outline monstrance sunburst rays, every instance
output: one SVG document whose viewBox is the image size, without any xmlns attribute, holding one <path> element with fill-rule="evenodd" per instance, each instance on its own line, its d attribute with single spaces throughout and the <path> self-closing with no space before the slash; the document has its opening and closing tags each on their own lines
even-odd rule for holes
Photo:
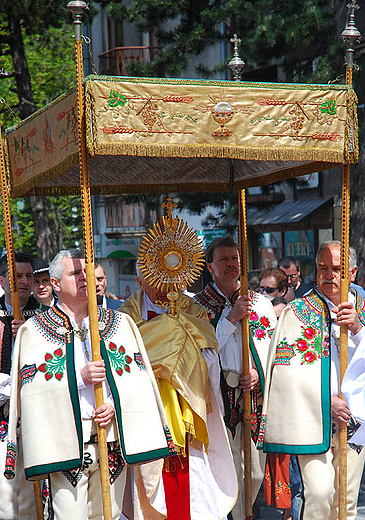
<svg viewBox="0 0 365 520">
<path fill-rule="evenodd" d="M 155 224 L 143 238 L 139 250 L 138 262 L 143 276 L 149 284 L 167 292 L 168 300 L 176 299 L 171 293 L 171 299 L 168 294 L 188 286 L 198 278 L 204 264 L 204 255 L 201 242 L 195 230 L 188 227 L 186 223 L 178 217 L 172 218 L 172 208 L 177 206 L 169 198 L 167 203 L 162 205 L 168 209 L 168 215 L 162 217 L 161 222 Z"/>
</svg>

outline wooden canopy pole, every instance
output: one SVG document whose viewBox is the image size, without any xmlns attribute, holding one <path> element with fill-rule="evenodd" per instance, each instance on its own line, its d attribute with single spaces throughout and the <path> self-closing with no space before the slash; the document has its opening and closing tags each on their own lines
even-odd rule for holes
<svg viewBox="0 0 365 520">
<path fill-rule="evenodd" d="M 0 156 L 1 178 L 1 194 L 3 217 L 3 221 L 5 236 L 7 256 L 8 270 L 11 293 L 13 313 L 14 319 L 22 320 L 19 298 L 14 248 L 12 231 L 7 179 L 5 165 L 3 145 L 1 131 L 1 126 L 0 129 Z M 39 481 L 33 481 L 33 487 L 37 520 L 43 520 L 43 509 L 41 489 Z"/>
<path fill-rule="evenodd" d="M 341 272 L 340 299 L 341 303 L 348 301 L 349 281 L 349 236 L 350 214 L 350 166 L 347 162 L 343 167 L 342 190 L 341 227 Z M 347 425 L 340 421 L 339 430 L 339 520 L 347 520 Z M 355 25 L 354 16 L 355 9 L 360 8 L 356 4 L 356 0 L 352 0 L 347 6 L 349 10 L 349 18 L 348 23 L 345 29 L 342 33 L 342 40 L 347 44 L 346 55 L 346 85 L 352 85 L 353 55 L 353 45 L 360 42 L 361 35 Z M 345 326 L 340 326 L 340 388 L 348 363 L 348 328 Z"/>
<path fill-rule="evenodd" d="M 252 473 L 251 440 L 251 392 L 243 392 L 243 414 L 244 436 L 244 485 L 245 507 L 245 519 L 248 520 L 252 518 Z M 240 190 L 239 195 L 239 228 L 240 266 L 241 295 L 248 295 L 248 257 L 247 234 L 246 209 L 245 190 Z M 249 320 L 248 316 L 244 316 L 241 320 L 243 372 L 244 375 L 249 374 L 250 368 L 249 335 Z"/>
<path fill-rule="evenodd" d="M 350 168 L 348 164 L 343 164 L 343 171 L 342 198 L 341 221 L 341 272 L 340 295 L 341 302 L 348 302 L 349 278 L 349 220 L 350 198 L 349 186 L 350 178 Z M 339 425 L 339 520 L 346 520 L 347 516 L 347 424 L 340 422 Z M 340 326 L 340 379 L 341 383 L 348 364 L 348 330 L 347 326 Z"/>
<path fill-rule="evenodd" d="M 82 49 L 81 22 L 83 10 L 88 6 L 81 0 L 71 0 L 67 6 L 74 17 L 75 43 L 76 79 L 77 103 L 79 159 L 81 196 L 83 223 L 83 234 L 85 257 L 88 298 L 88 310 L 90 322 L 90 332 L 93 361 L 100 360 L 100 339 L 98 325 L 94 254 L 92 221 L 91 200 L 86 142 L 85 107 L 83 80 L 83 54 Z M 108 458 L 108 454 L 105 427 L 97 426 L 103 508 L 103 520 L 112 520 Z M 96 409 L 104 403 L 102 384 L 98 384 L 94 385 Z"/>
<path fill-rule="evenodd" d="M 342 192 L 341 227 L 341 276 L 340 297 L 342 303 L 348 301 L 349 279 L 349 235 L 350 213 L 350 166 L 347 162 L 343 167 Z M 346 520 L 347 516 L 347 425 L 340 422 L 339 431 L 339 520 Z M 349 14 L 349 22 L 342 34 L 343 41 L 347 44 L 346 57 L 346 85 L 352 85 L 353 55 L 353 45 L 360 41 L 361 35 L 357 29 L 354 22 L 354 12 L 358 7 L 355 0 L 348 4 Z M 348 330 L 346 326 L 340 326 L 340 379 L 341 383 L 347 367 L 348 361 Z"/>
<path fill-rule="evenodd" d="M 251 444 L 251 392 L 243 392 L 243 416 L 244 438 L 244 474 L 245 520 L 250 520 L 252 517 L 252 467 Z M 246 197 L 245 190 L 239 190 L 239 236 L 240 270 L 241 295 L 248 295 L 248 258 L 247 235 L 246 208 Z M 243 375 L 249 374 L 250 368 L 249 333 L 249 325 L 248 316 L 244 316 L 241 320 L 242 352 L 243 367 L 242 371 Z M 230 41 L 234 44 L 234 54 L 228 65 L 233 74 L 234 81 L 240 81 L 242 71 L 245 65 L 238 53 L 238 46 L 241 41 L 235 33 L 233 37 Z"/>
</svg>

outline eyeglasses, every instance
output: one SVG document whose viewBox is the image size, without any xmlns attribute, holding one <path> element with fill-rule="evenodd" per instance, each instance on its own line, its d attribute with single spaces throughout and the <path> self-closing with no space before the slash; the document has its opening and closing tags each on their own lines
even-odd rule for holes
<svg viewBox="0 0 365 520">
<path fill-rule="evenodd" d="M 298 275 L 298 273 L 295 274 L 287 275 L 288 279 L 295 279 Z"/>
<path fill-rule="evenodd" d="M 268 294 L 272 294 L 276 289 L 277 291 L 278 287 L 274 287 L 260 286 L 259 289 L 260 289 L 260 293 L 262 293 L 266 292 Z"/>
</svg>

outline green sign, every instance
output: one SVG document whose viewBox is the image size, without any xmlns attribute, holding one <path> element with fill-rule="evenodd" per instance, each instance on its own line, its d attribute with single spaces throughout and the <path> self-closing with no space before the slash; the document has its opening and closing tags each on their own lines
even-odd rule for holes
<svg viewBox="0 0 365 520">
<path fill-rule="evenodd" d="M 217 229 L 205 230 L 199 230 L 197 231 L 198 235 L 201 239 L 205 248 L 208 247 L 213 240 L 214 238 L 227 236 L 226 235 L 227 233 L 225 229 L 215 228 Z"/>
</svg>

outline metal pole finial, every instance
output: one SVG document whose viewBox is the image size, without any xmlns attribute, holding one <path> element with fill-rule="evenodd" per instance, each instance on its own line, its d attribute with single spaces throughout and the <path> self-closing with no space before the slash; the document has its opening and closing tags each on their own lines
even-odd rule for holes
<svg viewBox="0 0 365 520">
<path fill-rule="evenodd" d="M 88 9 L 88 4 L 82 0 L 71 0 L 67 5 L 68 10 L 70 11 L 73 17 L 74 21 L 74 27 L 76 41 L 77 40 L 81 41 L 81 31 L 83 12 Z"/>
<path fill-rule="evenodd" d="M 349 10 L 349 15 L 348 22 L 345 28 L 341 34 L 342 41 L 346 44 L 346 57 L 345 59 L 347 68 L 353 68 L 353 56 L 354 50 L 353 48 L 355 44 L 359 44 L 361 40 L 361 33 L 357 28 L 355 24 L 355 10 L 359 9 L 359 5 L 357 5 L 356 0 L 352 0 L 347 6 Z"/>
<path fill-rule="evenodd" d="M 238 54 L 238 44 L 241 43 L 241 39 L 237 38 L 237 34 L 234 34 L 233 38 L 230 39 L 230 42 L 234 44 L 234 53 L 232 58 L 228 64 L 229 67 L 232 71 L 234 79 L 234 81 L 240 81 L 242 72 L 245 64 Z"/>
</svg>

